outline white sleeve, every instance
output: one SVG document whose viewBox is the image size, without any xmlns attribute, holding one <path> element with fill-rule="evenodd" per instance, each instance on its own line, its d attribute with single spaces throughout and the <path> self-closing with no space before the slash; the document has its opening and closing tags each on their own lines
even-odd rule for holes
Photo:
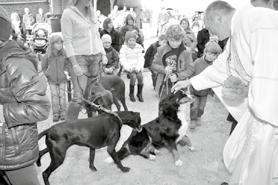
<svg viewBox="0 0 278 185">
<path fill-rule="evenodd" d="M 208 67 L 202 72 L 200 74 L 195 76 L 190 79 L 190 81 L 193 87 L 197 90 L 201 90 L 209 88 L 217 87 L 223 84 L 227 77 L 227 61 L 229 54 L 229 47 L 225 47 L 225 49 L 218 57 L 211 66 Z M 231 41 L 227 41 L 227 46 L 229 46 L 229 42 Z"/>
</svg>

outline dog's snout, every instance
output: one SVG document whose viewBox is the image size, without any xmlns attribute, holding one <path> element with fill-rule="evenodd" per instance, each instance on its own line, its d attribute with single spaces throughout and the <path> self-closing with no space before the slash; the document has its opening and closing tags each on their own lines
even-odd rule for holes
<svg viewBox="0 0 278 185">
<path fill-rule="evenodd" d="M 141 125 L 139 125 L 136 129 L 137 132 L 141 132 L 143 129 Z"/>
</svg>

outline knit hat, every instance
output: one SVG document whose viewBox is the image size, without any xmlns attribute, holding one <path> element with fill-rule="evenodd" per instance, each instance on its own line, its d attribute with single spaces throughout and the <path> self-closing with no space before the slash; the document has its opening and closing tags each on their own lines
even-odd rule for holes
<svg viewBox="0 0 278 185">
<path fill-rule="evenodd" d="M 210 52 L 212 53 L 219 54 L 223 51 L 222 50 L 218 43 L 213 41 L 209 41 L 205 46 L 205 52 Z"/>
<path fill-rule="evenodd" d="M 1 27 L 0 32 L 0 41 L 5 41 L 9 40 L 10 36 L 12 33 L 12 28 L 9 16 L 5 9 L 4 8 L 0 6 L 0 29 Z"/>
<path fill-rule="evenodd" d="M 125 36 L 125 40 L 126 42 L 131 38 L 137 39 L 137 34 L 135 32 L 129 31 L 127 32 L 126 32 Z"/>
<path fill-rule="evenodd" d="M 110 35 L 109 34 L 104 34 L 101 38 L 103 43 L 104 42 L 108 42 L 112 43 L 112 40 Z"/>
</svg>

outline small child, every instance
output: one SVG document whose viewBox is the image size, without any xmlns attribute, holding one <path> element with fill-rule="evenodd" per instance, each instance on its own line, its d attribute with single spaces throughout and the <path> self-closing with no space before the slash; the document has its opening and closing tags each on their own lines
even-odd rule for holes
<svg viewBox="0 0 278 185">
<path fill-rule="evenodd" d="M 160 99 L 162 99 L 171 92 L 171 86 L 179 80 L 183 80 L 190 77 L 193 73 L 192 57 L 190 52 L 186 50 L 186 49 L 183 43 L 183 40 L 185 36 L 185 32 L 181 26 L 177 24 L 169 26 L 166 32 L 167 44 L 161 47 L 159 47 L 157 52 L 155 56 L 151 67 L 153 71 L 157 72 L 157 77 L 155 86 L 155 90 L 158 92 Z"/>
<path fill-rule="evenodd" d="M 112 74 L 117 75 L 118 70 L 119 66 L 119 56 L 117 51 L 111 46 L 112 40 L 110 35 L 106 34 L 105 34 L 101 37 L 103 44 L 105 50 L 108 61 L 109 62 L 105 65 L 103 65 L 103 69 L 105 74 Z"/>
<path fill-rule="evenodd" d="M 155 89 L 156 74 L 151 68 L 151 67 L 154 57 L 157 52 L 158 47 L 164 46 L 167 42 L 167 39 L 165 34 L 163 34 L 159 36 L 158 41 L 157 41 L 149 46 L 150 47 L 146 50 L 145 57 L 144 55 L 145 61 L 144 68 L 148 68 L 150 71 L 152 75 L 153 88 L 154 87 Z"/>
<path fill-rule="evenodd" d="M 47 51 L 44 57 L 43 58 L 42 65 L 42 69 L 46 76 L 48 80 L 51 92 L 52 104 L 53 118 L 53 122 L 56 122 L 60 120 L 65 120 L 67 107 L 66 92 L 67 82 L 66 73 L 65 75 L 66 67 L 66 59 L 64 54 L 62 37 L 58 35 L 53 35 L 50 39 L 49 45 L 47 49 Z"/>
<path fill-rule="evenodd" d="M 137 98 L 138 98 L 140 102 L 144 102 L 142 94 L 143 88 L 143 76 L 142 74 L 144 63 L 143 47 L 139 44 L 136 43 L 137 36 L 135 32 L 127 31 L 125 35 L 125 43 L 122 47 L 120 51 L 120 62 L 123 68 L 123 70 L 128 72 L 130 77 L 130 91 L 129 96 L 131 101 L 135 103 L 134 91 L 134 87 L 136 82 L 136 78 L 138 81 L 138 85 Z"/>
<path fill-rule="evenodd" d="M 196 59 L 194 63 L 194 71 L 193 76 L 198 75 L 210 65 L 213 63 L 213 62 L 218 56 L 222 51 L 222 50 L 218 43 L 214 41 L 209 41 L 205 46 L 204 55 L 200 58 Z M 190 117 L 191 121 L 189 126 L 191 129 L 195 129 L 197 125 L 200 125 L 200 119 L 204 112 L 204 109 L 207 101 L 207 97 L 209 93 L 210 89 L 206 89 L 204 90 L 198 91 L 192 88 L 193 93 L 196 97 L 195 101 L 191 104 Z"/>
</svg>

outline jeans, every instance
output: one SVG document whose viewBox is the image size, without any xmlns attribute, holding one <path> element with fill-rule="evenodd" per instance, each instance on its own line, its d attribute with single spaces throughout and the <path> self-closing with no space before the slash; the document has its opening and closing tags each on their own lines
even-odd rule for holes
<svg viewBox="0 0 278 185">
<path fill-rule="evenodd" d="M 66 90 L 67 90 L 66 87 L 67 86 L 66 82 L 58 84 L 54 84 L 50 82 L 49 84 L 51 92 L 52 103 L 52 107 L 53 115 L 56 115 L 65 116 L 67 107 Z"/>
<path fill-rule="evenodd" d="M 101 54 L 98 54 L 94 55 L 81 55 L 75 56 L 78 64 L 79 64 L 83 72 L 83 76 L 76 76 L 70 63 L 70 74 L 73 87 L 73 95 L 72 100 L 69 105 L 67 113 L 67 120 L 73 120 L 78 118 L 78 115 L 80 111 L 82 103 L 82 97 L 84 97 L 85 89 L 86 91 L 88 81 L 88 77 L 92 78 L 96 78 L 99 79 L 101 67 L 100 62 L 102 58 Z"/>
<path fill-rule="evenodd" d="M 138 81 L 138 85 L 143 85 L 143 76 L 141 71 L 139 72 L 133 72 L 135 71 L 129 73 L 130 75 L 130 85 L 133 85 L 134 86 L 136 82 L 136 78 Z"/>
<path fill-rule="evenodd" d="M 202 116 L 204 112 L 204 110 L 207 100 L 207 96 L 196 96 L 195 101 L 191 104 L 190 115 L 190 119 L 192 120 L 196 120 Z"/>
<path fill-rule="evenodd" d="M 16 170 L 6 171 L 5 172 L 8 178 L 12 185 L 40 185 L 38 178 L 38 176 L 35 165 L 32 165 L 30 166 Z"/>
</svg>

